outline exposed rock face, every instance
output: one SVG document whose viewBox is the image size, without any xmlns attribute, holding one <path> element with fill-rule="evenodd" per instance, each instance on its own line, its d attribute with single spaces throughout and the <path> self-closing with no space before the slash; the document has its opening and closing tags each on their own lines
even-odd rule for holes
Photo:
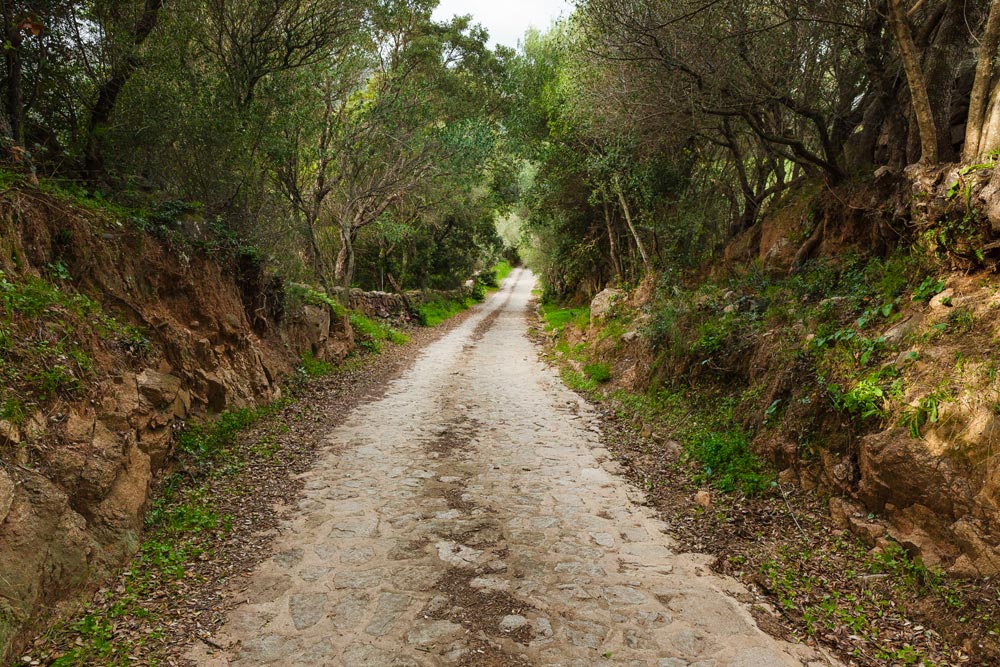
<svg viewBox="0 0 1000 667">
<path fill-rule="evenodd" d="M 190 258 L 134 230 L 110 240 L 100 238 L 101 225 L 83 217 L 51 212 L 42 204 L 28 214 L 8 216 L 0 235 L 14 250 L 0 258 L 0 267 L 11 277 L 54 261 L 54 238 L 62 229 L 72 234 L 74 245 L 71 255 L 60 255 L 82 291 L 103 302 L 110 313 L 141 328 L 150 338 L 149 350 L 139 358 L 129 356 L 110 341 L 92 341 L 96 382 L 88 382 L 88 395 L 73 404 L 60 400 L 18 425 L 0 420 L 0 658 L 0 663 L 43 613 L 102 579 L 136 549 L 153 479 L 170 464 L 174 433 L 186 419 L 271 400 L 280 395 L 280 385 L 306 350 L 323 359 L 341 359 L 354 348 L 349 322 L 332 319 L 329 310 L 308 306 L 277 321 L 250 309 L 255 296 L 210 257 Z M 17 267 L 4 263 L 10 255 L 20 258 Z"/>
<path fill-rule="evenodd" d="M 622 298 L 624 293 L 620 290 L 608 288 L 596 295 L 592 300 L 590 308 L 591 324 L 596 324 L 604 321 L 607 317 L 616 301 Z"/>
</svg>

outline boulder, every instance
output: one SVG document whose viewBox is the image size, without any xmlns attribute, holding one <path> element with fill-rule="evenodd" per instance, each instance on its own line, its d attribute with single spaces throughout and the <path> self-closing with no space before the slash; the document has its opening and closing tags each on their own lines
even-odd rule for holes
<svg viewBox="0 0 1000 667">
<path fill-rule="evenodd" d="M 617 300 L 622 297 L 624 293 L 620 290 L 608 288 L 596 295 L 593 299 L 590 306 L 591 314 L 591 324 L 593 325 L 601 322 L 606 319 L 612 307 Z"/>
<path fill-rule="evenodd" d="M 1000 233 L 1000 170 L 994 170 L 989 182 L 980 192 L 978 197 L 980 206 L 980 210 L 984 212 L 991 225 L 993 232 Z"/>
</svg>

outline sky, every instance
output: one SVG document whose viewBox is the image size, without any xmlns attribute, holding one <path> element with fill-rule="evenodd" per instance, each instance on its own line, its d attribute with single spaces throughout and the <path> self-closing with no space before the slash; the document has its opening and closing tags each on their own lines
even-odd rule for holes
<svg viewBox="0 0 1000 667">
<path fill-rule="evenodd" d="M 567 0 L 441 0 L 433 18 L 445 21 L 455 15 L 471 14 L 476 22 L 481 24 L 489 31 L 492 45 L 501 44 L 515 48 L 530 26 L 543 31 L 549 27 L 552 21 L 562 15 L 568 15 L 571 10 L 571 3 Z"/>
</svg>

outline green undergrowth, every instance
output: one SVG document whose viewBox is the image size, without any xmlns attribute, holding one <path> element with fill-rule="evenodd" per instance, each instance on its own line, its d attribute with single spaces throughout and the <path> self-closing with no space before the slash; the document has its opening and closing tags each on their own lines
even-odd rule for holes
<svg viewBox="0 0 1000 667">
<path fill-rule="evenodd" d="M 371 319 L 353 310 L 349 316 L 352 329 L 359 338 L 357 343 L 367 351 L 377 354 L 381 352 L 383 343 L 388 342 L 397 345 L 403 345 L 409 342 L 409 337 L 400 331 L 384 323 Z"/>
<path fill-rule="evenodd" d="M 612 399 L 618 406 L 622 417 L 662 425 L 682 446 L 686 458 L 697 465 L 696 481 L 709 484 L 722 491 L 756 495 L 772 489 L 774 477 L 763 460 L 751 452 L 749 433 L 733 426 L 734 401 L 707 397 L 700 401 L 691 399 L 694 393 L 657 389 L 642 395 L 617 388 L 605 393 L 602 387 L 613 379 L 613 370 L 608 363 L 591 358 L 591 347 L 585 342 L 571 344 L 567 339 L 567 328 L 585 332 L 591 324 L 589 308 L 561 307 L 556 304 L 543 304 L 541 308 L 546 330 L 556 335 L 554 350 L 558 359 L 562 360 L 562 378 L 570 388 L 599 400 Z M 628 313 L 614 311 L 599 331 L 590 333 L 598 339 L 621 336 L 630 324 Z"/>
<path fill-rule="evenodd" d="M 473 298 L 469 297 L 461 299 L 450 299 L 439 296 L 432 296 L 417 307 L 417 315 L 420 325 L 426 327 L 435 327 L 457 314 L 473 306 L 476 302 Z"/>
<path fill-rule="evenodd" d="M 560 335 L 567 326 L 571 326 L 584 331 L 589 325 L 590 321 L 590 307 L 568 307 L 550 303 L 543 303 L 540 308 L 546 324 L 546 330 Z"/>
</svg>

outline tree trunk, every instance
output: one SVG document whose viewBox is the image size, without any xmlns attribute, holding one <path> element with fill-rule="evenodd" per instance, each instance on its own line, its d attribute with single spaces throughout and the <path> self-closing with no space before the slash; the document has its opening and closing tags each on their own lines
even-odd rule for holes
<svg viewBox="0 0 1000 667">
<path fill-rule="evenodd" d="M 627 225 L 634 239 L 636 247 L 641 257 L 645 273 L 651 272 L 651 264 L 647 252 L 640 236 L 634 224 L 628 204 L 620 184 L 616 178 L 614 182 L 617 193 Z"/>
<path fill-rule="evenodd" d="M 102 135 L 108 126 L 119 96 L 123 88 L 140 65 L 140 60 L 136 51 L 146 40 L 156 25 L 163 0 L 146 0 L 143 12 L 133 28 L 132 51 L 113 67 L 109 76 L 98 88 L 98 96 L 89 118 L 84 159 L 84 168 L 87 179 L 93 183 L 103 181 L 105 174 L 105 170 L 102 146 Z"/>
<path fill-rule="evenodd" d="M 330 278 L 328 262 L 319 245 L 318 238 L 316 232 L 316 221 L 311 215 L 307 215 L 305 222 L 307 230 L 310 247 L 310 252 L 312 256 L 313 269 L 316 273 L 322 286 L 329 295 L 331 286 L 329 279 Z"/>
<path fill-rule="evenodd" d="M 925 78 L 907 17 L 901 0 L 889 0 L 889 20 L 897 40 L 910 91 L 913 108 L 919 130 L 921 150 L 920 162 L 933 165 L 939 161 L 938 136 L 934 115 L 930 102 Z"/>
<path fill-rule="evenodd" d="M 981 43 L 974 83 L 971 95 L 962 160 L 968 163 L 976 162 L 985 152 L 983 144 L 991 85 L 994 73 L 993 61 L 1000 47 L 1000 0 L 991 0 L 988 18 Z"/>
<path fill-rule="evenodd" d="M 602 190 L 602 201 L 606 227 L 609 240 L 610 254 L 613 275 L 611 279 L 615 282 L 621 281 L 622 276 L 622 272 L 617 245 L 617 240 L 615 231 L 613 227 L 608 201 L 606 196 Z"/>
<path fill-rule="evenodd" d="M 12 23 L 7 26 L 6 38 L 9 43 L 9 47 L 5 49 L 5 60 L 7 76 L 6 104 L 8 117 L 10 125 L 10 139 L 13 145 L 24 145 L 24 116 L 23 67 L 21 56 L 21 49 L 23 42 L 23 36 L 19 25 L 16 25 L 17 19 L 11 14 L 7 19 Z"/>
<path fill-rule="evenodd" d="M 354 229 L 351 222 L 341 223 L 340 232 L 341 247 L 338 254 L 335 266 L 335 279 L 341 289 L 341 301 L 347 307 L 350 303 L 350 291 L 353 280 L 354 266 L 355 262 L 354 257 L 353 241 Z"/>
</svg>

